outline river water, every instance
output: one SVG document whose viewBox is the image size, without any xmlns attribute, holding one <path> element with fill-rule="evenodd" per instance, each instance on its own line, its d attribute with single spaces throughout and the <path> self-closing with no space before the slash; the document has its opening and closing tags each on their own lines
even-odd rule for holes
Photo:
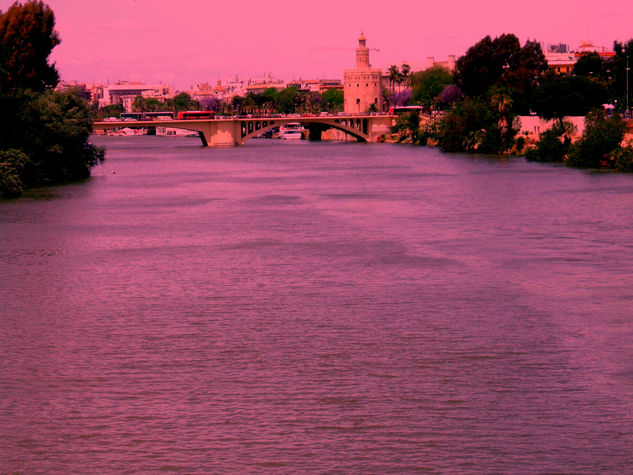
<svg viewBox="0 0 633 475">
<path fill-rule="evenodd" d="M 17 201 L 0 202 L 0 473 L 348 473 L 633 472 L 633 176 L 589 172 L 510 159 L 444 155 L 435 150 L 407 146 L 253 140 L 236 149 L 202 149 L 197 139 L 152 137 L 95 137 L 96 144 L 107 146 L 107 161 L 84 183 L 33 191 Z"/>
</svg>

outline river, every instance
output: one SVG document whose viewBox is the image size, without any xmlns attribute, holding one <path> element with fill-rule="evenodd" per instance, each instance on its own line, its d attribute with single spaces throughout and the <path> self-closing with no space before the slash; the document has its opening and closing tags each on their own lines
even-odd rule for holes
<svg viewBox="0 0 633 475">
<path fill-rule="evenodd" d="M 86 182 L 31 191 L 19 200 L 0 202 L 0 473 L 405 473 L 633 472 L 633 175 L 589 172 L 510 159 L 441 154 L 438 150 L 410 146 L 251 140 L 240 148 L 202 149 L 197 138 L 136 137 L 94 137 L 96 144 L 107 147 L 107 159 Z"/>
</svg>

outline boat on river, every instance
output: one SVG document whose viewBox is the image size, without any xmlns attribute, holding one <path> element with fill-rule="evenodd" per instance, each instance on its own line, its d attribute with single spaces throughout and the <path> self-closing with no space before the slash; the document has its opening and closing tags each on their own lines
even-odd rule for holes
<svg viewBox="0 0 633 475">
<path fill-rule="evenodd" d="M 305 138 L 304 130 L 301 124 L 297 122 L 293 122 L 281 125 L 279 131 L 279 139 L 290 140 L 300 140 Z"/>
</svg>

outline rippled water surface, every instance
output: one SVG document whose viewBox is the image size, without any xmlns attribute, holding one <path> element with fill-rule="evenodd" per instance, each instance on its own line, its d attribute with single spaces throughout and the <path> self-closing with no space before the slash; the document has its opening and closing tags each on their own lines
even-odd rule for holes
<svg viewBox="0 0 633 475">
<path fill-rule="evenodd" d="M 97 143 L 108 147 L 107 160 L 85 183 L 36 191 L 17 201 L 0 202 L 0 473 L 225 472 L 338 473 L 633 472 L 633 176 L 593 173 L 526 162 L 441 154 L 434 150 L 407 146 L 261 141 L 230 149 L 202 149 L 196 139 L 148 137 L 100 137 Z"/>
</svg>

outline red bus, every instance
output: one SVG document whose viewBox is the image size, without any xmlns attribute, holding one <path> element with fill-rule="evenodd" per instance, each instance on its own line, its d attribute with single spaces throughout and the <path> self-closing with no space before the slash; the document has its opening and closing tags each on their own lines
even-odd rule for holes
<svg viewBox="0 0 633 475">
<path fill-rule="evenodd" d="M 214 119 L 215 115 L 213 111 L 182 111 L 178 113 L 176 119 L 180 120 L 201 119 Z"/>
</svg>

